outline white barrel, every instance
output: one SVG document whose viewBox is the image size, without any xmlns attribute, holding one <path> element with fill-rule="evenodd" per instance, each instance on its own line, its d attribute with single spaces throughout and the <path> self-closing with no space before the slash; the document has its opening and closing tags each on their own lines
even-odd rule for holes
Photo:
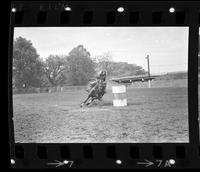
<svg viewBox="0 0 200 172">
<path fill-rule="evenodd" d="M 123 106 L 127 106 L 126 91 L 126 87 L 124 85 L 121 85 L 117 86 L 112 86 L 112 93 L 114 94 L 113 105 L 114 106 L 119 107 Z"/>
</svg>

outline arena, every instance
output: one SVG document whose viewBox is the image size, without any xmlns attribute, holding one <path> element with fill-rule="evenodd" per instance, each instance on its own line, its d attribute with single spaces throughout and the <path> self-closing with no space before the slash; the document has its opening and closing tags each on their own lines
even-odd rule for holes
<svg viewBox="0 0 200 172">
<path fill-rule="evenodd" d="M 159 80 L 156 88 L 156 81 L 152 82 L 152 88 L 148 88 L 144 86 L 146 83 L 141 84 L 144 88 L 131 86 L 127 87 L 127 97 L 128 105 L 125 107 L 112 107 L 113 95 L 109 86 L 107 92 L 103 98 L 103 102 L 96 102 L 97 104 L 81 108 L 80 103 L 83 98 L 87 96 L 87 94 L 83 87 L 82 89 L 74 87 L 74 89 L 66 90 L 63 92 L 41 93 L 29 94 L 17 94 L 13 96 L 14 125 L 15 135 L 15 142 L 26 143 L 109 143 L 163 143 L 189 142 L 188 119 L 187 80 L 177 80 L 161 84 Z"/>
</svg>

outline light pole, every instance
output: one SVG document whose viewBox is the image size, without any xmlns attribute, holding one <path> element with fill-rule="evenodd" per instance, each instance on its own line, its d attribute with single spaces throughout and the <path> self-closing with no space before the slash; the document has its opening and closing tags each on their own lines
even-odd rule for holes
<svg viewBox="0 0 200 172">
<path fill-rule="evenodd" d="M 148 78 L 149 76 L 148 83 L 148 88 L 151 88 L 150 77 L 150 70 L 149 59 L 149 55 L 147 55 L 146 60 L 147 58 L 148 71 Z"/>
</svg>

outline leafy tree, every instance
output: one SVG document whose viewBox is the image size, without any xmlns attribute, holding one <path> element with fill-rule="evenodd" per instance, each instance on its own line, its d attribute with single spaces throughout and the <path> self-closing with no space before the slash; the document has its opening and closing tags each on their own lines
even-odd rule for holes
<svg viewBox="0 0 200 172">
<path fill-rule="evenodd" d="M 94 59 L 96 63 L 96 70 L 98 71 L 102 70 L 106 70 L 107 72 L 108 77 L 125 76 L 134 75 L 138 75 L 145 74 L 146 72 L 142 67 L 134 64 L 129 64 L 126 62 L 115 62 L 113 61 L 111 52 L 105 52 L 105 53 L 99 56 L 98 56 Z"/>
<path fill-rule="evenodd" d="M 38 55 L 36 50 L 33 46 L 31 42 L 31 41 L 24 39 L 26 38 L 19 37 L 14 41 L 13 50 L 13 81 L 14 87 L 19 89 L 23 88 L 36 87 L 40 87 L 42 84 L 41 76 L 43 75 L 43 65 L 41 60 Z"/>
<path fill-rule="evenodd" d="M 44 67 L 46 76 L 50 84 L 50 86 L 55 86 L 62 85 L 64 84 L 66 79 L 64 74 L 65 68 L 65 58 L 63 57 L 61 57 L 57 55 L 51 55 L 46 59 Z"/>
<path fill-rule="evenodd" d="M 112 62 L 112 72 L 111 70 L 110 76 L 114 77 L 118 76 L 117 77 L 123 76 L 138 75 L 144 74 L 147 72 L 143 69 L 141 68 L 143 67 L 133 64 L 129 64 L 125 62 Z"/>
<path fill-rule="evenodd" d="M 142 67 L 135 64 L 129 64 L 126 62 L 115 62 L 112 60 L 112 56 L 110 52 L 107 52 L 95 58 L 94 60 L 96 64 L 96 67 L 97 71 L 104 70 L 108 71 L 107 72 L 108 77 L 116 77 L 134 75 L 139 75 L 146 74 L 146 72 Z"/>
<path fill-rule="evenodd" d="M 67 84 L 72 85 L 85 85 L 89 81 L 91 77 L 93 77 L 95 73 L 95 68 L 94 70 L 95 65 L 93 61 L 90 56 L 90 53 L 82 46 L 84 45 L 78 45 L 78 46 L 74 48 L 69 52 L 69 56 L 67 57 L 66 58 L 66 72 L 65 72 L 67 80 Z"/>
</svg>

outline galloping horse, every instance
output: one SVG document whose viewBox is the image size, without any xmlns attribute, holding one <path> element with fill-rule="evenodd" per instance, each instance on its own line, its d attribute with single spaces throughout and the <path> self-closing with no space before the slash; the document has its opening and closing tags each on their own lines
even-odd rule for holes
<svg viewBox="0 0 200 172">
<path fill-rule="evenodd" d="M 94 100 L 99 100 L 101 101 L 103 96 L 105 93 L 106 86 L 106 82 L 102 81 L 104 80 L 98 79 L 100 80 L 97 80 L 96 84 L 90 91 L 88 96 L 85 101 L 82 102 L 80 106 L 82 107 L 83 105 L 87 105 L 91 104 Z"/>
</svg>

